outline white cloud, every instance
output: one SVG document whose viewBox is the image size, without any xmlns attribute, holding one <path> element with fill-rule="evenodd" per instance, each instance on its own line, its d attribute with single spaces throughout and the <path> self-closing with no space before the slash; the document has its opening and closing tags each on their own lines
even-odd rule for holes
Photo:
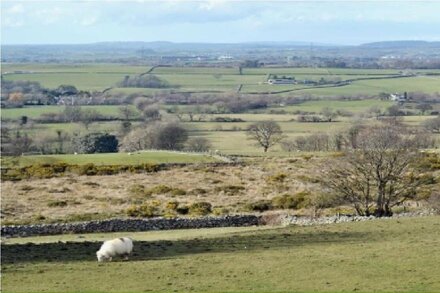
<svg viewBox="0 0 440 293">
<path fill-rule="evenodd" d="M 16 4 L 4 10 L 4 14 L 6 15 L 15 14 L 20 14 L 24 13 L 24 6 L 20 3 L 21 4 Z"/>
<path fill-rule="evenodd" d="M 85 17 L 81 19 L 79 23 L 81 24 L 79 25 L 86 26 L 90 26 L 95 24 L 96 22 L 97 24 L 98 17 L 96 16 L 87 16 L 89 17 Z"/>
<path fill-rule="evenodd" d="M 13 28 L 22 27 L 24 24 L 23 20 L 15 17 L 11 17 L 7 16 L 8 17 L 4 17 L 2 21 L 2 26 L 6 28 Z"/>
<path fill-rule="evenodd" d="M 59 22 L 65 16 L 66 12 L 62 9 L 58 7 L 54 7 L 52 8 L 44 9 L 40 9 L 35 11 L 34 14 L 38 20 L 42 23 L 46 25 L 53 24 Z"/>
</svg>

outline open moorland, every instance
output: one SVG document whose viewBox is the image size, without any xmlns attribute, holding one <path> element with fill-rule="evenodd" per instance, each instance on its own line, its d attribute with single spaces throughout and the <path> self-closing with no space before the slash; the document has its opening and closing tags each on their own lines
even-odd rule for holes
<svg viewBox="0 0 440 293">
<path fill-rule="evenodd" d="M 71 235 L 6 240 L 2 245 L 2 292 L 140 292 L 148 291 L 159 292 L 220 292 L 225 292 L 440 292 L 439 268 L 440 256 L 440 222 L 438 217 L 433 217 L 380 220 L 309 227 L 289 227 L 268 229 L 254 228 L 231 228 L 114 234 L 108 235 L 92 234 L 79 237 Z M 95 253 L 99 248 L 102 239 L 113 236 L 119 237 L 128 235 L 134 239 L 134 251 L 130 261 L 119 260 L 102 264 L 95 261 Z"/>
</svg>

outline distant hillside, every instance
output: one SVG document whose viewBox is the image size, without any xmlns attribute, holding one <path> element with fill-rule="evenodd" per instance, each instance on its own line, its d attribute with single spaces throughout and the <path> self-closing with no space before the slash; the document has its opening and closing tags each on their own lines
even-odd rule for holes
<svg viewBox="0 0 440 293">
<path fill-rule="evenodd" d="M 368 43 L 360 45 L 360 47 L 365 47 L 381 49 L 387 49 L 408 48 L 427 48 L 440 47 L 440 42 L 417 41 L 406 40 L 402 40 L 400 41 L 390 41 L 376 42 Z"/>
</svg>

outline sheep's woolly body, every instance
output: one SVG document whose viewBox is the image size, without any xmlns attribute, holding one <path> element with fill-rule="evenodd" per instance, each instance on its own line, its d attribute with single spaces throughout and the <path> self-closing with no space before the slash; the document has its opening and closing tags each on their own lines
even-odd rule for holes
<svg viewBox="0 0 440 293">
<path fill-rule="evenodd" d="M 97 251 L 96 256 L 97 254 L 98 261 L 102 261 L 107 260 L 111 261 L 113 256 L 122 255 L 128 256 L 132 251 L 133 247 L 133 243 L 131 239 L 127 237 L 122 237 L 124 238 L 118 238 L 111 240 L 105 241 L 102 245 L 99 251 Z"/>
</svg>

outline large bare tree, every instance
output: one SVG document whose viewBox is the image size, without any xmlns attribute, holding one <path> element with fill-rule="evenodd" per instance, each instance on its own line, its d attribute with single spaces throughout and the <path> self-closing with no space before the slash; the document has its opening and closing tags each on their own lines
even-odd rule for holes
<svg viewBox="0 0 440 293">
<path fill-rule="evenodd" d="M 391 216 L 393 207 L 411 198 L 415 198 L 420 187 L 425 184 L 424 178 L 412 169 L 411 164 L 417 160 L 419 156 L 416 140 L 400 125 L 384 124 L 382 125 L 365 127 L 357 134 L 357 148 L 347 150 L 343 159 L 338 163 L 332 164 L 325 180 L 326 184 L 342 197 L 344 201 L 352 204 L 359 215 Z"/>
<path fill-rule="evenodd" d="M 280 142 L 284 137 L 280 125 L 273 121 L 262 121 L 250 125 L 247 131 L 248 138 L 255 141 L 257 145 L 263 147 L 265 153 L 271 147 L 276 144 Z"/>
</svg>

